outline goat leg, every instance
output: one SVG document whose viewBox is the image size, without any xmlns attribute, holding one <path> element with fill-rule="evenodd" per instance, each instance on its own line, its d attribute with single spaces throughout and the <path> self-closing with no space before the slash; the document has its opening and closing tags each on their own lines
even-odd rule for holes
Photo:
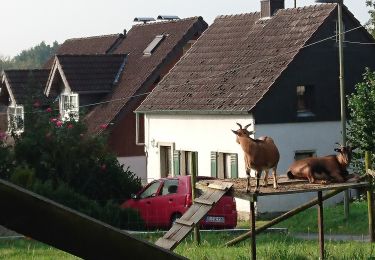
<svg viewBox="0 0 375 260">
<path fill-rule="evenodd" d="M 269 170 L 267 169 L 263 172 L 265 172 L 263 180 L 263 187 L 267 187 L 268 183 L 268 178 Z"/>
<path fill-rule="evenodd" d="M 262 171 L 256 171 L 256 185 L 255 192 L 256 194 L 259 190 L 259 184 L 260 176 Z"/>
<path fill-rule="evenodd" d="M 246 192 L 248 193 L 250 190 L 250 170 L 248 169 L 246 169 L 247 181 Z"/>
<path fill-rule="evenodd" d="M 277 167 L 276 166 L 271 170 L 273 170 L 272 175 L 273 173 L 273 182 L 274 180 L 273 185 L 274 189 L 278 189 L 277 177 L 277 173 L 276 171 Z"/>
</svg>

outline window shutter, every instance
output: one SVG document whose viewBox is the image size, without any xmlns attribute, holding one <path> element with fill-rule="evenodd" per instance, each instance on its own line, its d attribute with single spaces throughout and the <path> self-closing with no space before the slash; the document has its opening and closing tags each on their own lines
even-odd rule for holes
<svg viewBox="0 0 375 260">
<path fill-rule="evenodd" d="M 211 152 L 211 176 L 217 178 L 217 153 L 215 152 Z"/>
<path fill-rule="evenodd" d="M 238 178 L 238 155 L 236 154 L 231 154 L 231 178 Z"/>
<path fill-rule="evenodd" d="M 180 151 L 176 150 L 174 150 L 173 154 L 173 158 L 174 176 L 176 176 L 180 175 Z"/>
</svg>

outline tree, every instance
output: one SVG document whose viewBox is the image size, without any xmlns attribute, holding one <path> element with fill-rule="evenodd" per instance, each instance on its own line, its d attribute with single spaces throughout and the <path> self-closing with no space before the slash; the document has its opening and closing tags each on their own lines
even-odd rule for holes
<svg viewBox="0 0 375 260">
<path fill-rule="evenodd" d="M 7 69 L 34 69 L 41 68 L 48 59 L 54 55 L 58 47 L 59 46 L 57 42 L 53 42 L 52 46 L 48 45 L 43 41 L 41 43 L 29 49 L 23 51 L 19 54 L 12 58 L 8 57 L 0 57 L 0 71 Z"/>
<path fill-rule="evenodd" d="M 375 73 L 369 69 L 367 67 L 363 76 L 363 81 L 357 84 L 356 83 L 355 92 L 350 95 L 348 99 L 348 105 L 350 112 L 351 119 L 349 123 L 348 131 L 348 135 L 350 142 L 354 145 L 359 147 L 361 151 L 367 152 L 367 156 L 375 152 L 375 82 Z"/>
<path fill-rule="evenodd" d="M 366 0 L 366 5 L 371 9 L 367 12 L 370 14 L 370 19 L 367 23 L 367 28 L 371 34 L 375 37 L 375 0 Z"/>
</svg>

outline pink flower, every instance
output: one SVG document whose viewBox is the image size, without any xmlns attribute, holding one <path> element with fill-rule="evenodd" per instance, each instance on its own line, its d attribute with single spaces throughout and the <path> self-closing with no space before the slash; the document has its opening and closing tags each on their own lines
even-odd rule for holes
<svg viewBox="0 0 375 260">
<path fill-rule="evenodd" d="M 72 129 L 73 128 L 73 124 L 68 124 L 67 127 L 68 129 Z"/>
<path fill-rule="evenodd" d="M 57 127 L 61 127 L 63 124 L 63 122 L 61 121 L 56 121 L 56 125 Z"/>
<path fill-rule="evenodd" d="M 50 107 L 46 109 L 46 112 L 50 112 L 48 113 L 52 112 L 52 110 Z"/>
<path fill-rule="evenodd" d="M 37 100 L 38 101 L 34 101 L 36 102 L 32 105 L 36 108 L 40 107 L 40 102 Z"/>
<path fill-rule="evenodd" d="M 106 129 L 108 126 L 108 124 L 101 124 L 100 127 L 102 129 Z"/>
<path fill-rule="evenodd" d="M 51 132 L 47 132 L 45 136 L 47 140 L 50 140 L 52 136 L 52 133 Z"/>
<path fill-rule="evenodd" d="M 56 118 L 51 118 L 50 121 L 51 122 L 55 123 L 56 122 L 59 120 Z"/>
</svg>

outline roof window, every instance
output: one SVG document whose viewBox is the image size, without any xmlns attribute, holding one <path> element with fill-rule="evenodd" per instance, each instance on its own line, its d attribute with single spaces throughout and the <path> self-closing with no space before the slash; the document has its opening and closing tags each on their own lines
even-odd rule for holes
<svg viewBox="0 0 375 260">
<path fill-rule="evenodd" d="M 150 56 L 160 44 L 164 39 L 165 37 L 165 35 L 157 35 L 151 42 L 143 52 L 145 56 Z"/>
</svg>

